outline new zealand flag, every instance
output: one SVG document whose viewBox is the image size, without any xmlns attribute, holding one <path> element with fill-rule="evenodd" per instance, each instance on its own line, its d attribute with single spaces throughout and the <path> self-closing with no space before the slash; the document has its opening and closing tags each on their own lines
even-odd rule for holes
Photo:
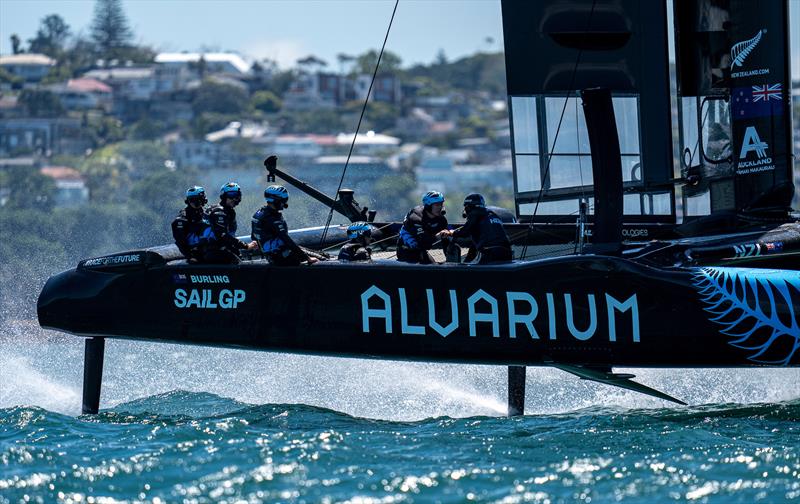
<svg viewBox="0 0 800 504">
<path fill-rule="evenodd" d="M 783 100 L 782 87 L 780 83 L 769 85 L 755 85 L 733 89 L 731 106 L 734 120 L 782 115 L 784 106 Z"/>
</svg>

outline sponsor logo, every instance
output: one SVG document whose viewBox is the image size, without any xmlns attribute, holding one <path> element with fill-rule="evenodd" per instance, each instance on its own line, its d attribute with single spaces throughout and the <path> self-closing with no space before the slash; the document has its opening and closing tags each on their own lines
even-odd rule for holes
<svg viewBox="0 0 800 504">
<path fill-rule="evenodd" d="M 218 292 L 218 293 L 211 289 L 193 289 L 189 290 L 181 289 L 174 290 L 174 305 L 178 308 L 228 309 L 236 309 L 238 305 L 246 300 L 246 291 L 237 289 L 233 290 L 224 289 Z"/>
<path fill-rule="evenodd" d="M 640 237 L 647 237 L 649 233 L 649 229 L 627 229 L 623 228 L 622 232 L 622 236 L 631 238 Z"/>
<path fill-rule="evenodd" d="M 752 243 L 750 244 L 734 245 L 735 257 L 738 258 L 752 257 L 756 257 L 761 255 L 761 245 L 758 243 Z"/>
<path fill-rule="evenodd" d="M 771 85 L 760 85 L 738 88 L 733 89 L 731 106 L 734 119 L 745 119 L 749 118 L 774 116 L 783 114 L 782 87 L 780 83 Z"/>
<path fill-rule="evenodd" d="M 227 284 L 230 283 L 229 277 L 226 275 L 189 275 L 191 283 L 196 284 L 214 284 L 223 283 Z"/>
<path fill-rule="evenodd" d="M 750 174 L 774 170 L 775 166 L 772 162 L 772 158 L 767 155 L 767 151 L 769 147 L 768 143 L 761 140 L 755 127 L 749 126 L 746 130 L 743 140 L 736 172 L 739 174 Z M 754 160 L 747 160 L 748 156 L 754 152 L 758 158 Z"/>
<path fill-rule="evenodd" d="M 731 78 L 738 78 L 769 74 L 769 69 L 763 68 L 746 71 L 734 72 L 734 69 L 743 67 L 750 54 L 754 51 L 759 44 L 763 35 L 767 33 L 766 28 L 758 31 L 754 37 L 737 43 L 732 46 L 730 55 L 731 57 Z"/>
<path fill-rule="evenodd" d="M 374 285 L 361 293 L 362 332 L 411 335 L 426 335 L 446 337 L 458 330 L 465 321 L 468 327 L 463 329 L 471 337 L 476 337 L 480 328 L 482 334 L 490 334 L 495 338 L 500 338 L 502 318 L 503 332 L 511 338 L 523 337 L 538 340 L 544 338 L 555 340 L 569 335 L 568 339 L 588 341 L 598 332 L 606 334 L 610 342 L 617 342 L 619 330 L 634 343 L 640 342 L 639 312 L 636 293 L 621 301 L 608 293 L 598 294 L 587 294 L 574 297 L 569 293 L 557 294 L 548 292 L 535 296 L 531 293 L 508 291 L 498 298 L 480 289 L 466 296 L 454 290 L 435 294 L 433 289 L 426 289 L 427 305 L 410 306 L 404 287 L 390 293 Z M 409 313 L 418 314 L 427 312 L 427 319 L 425 325 L 413 325 L 409 320 Z M 584 327 L 577 327 L 575 320 L 575 311 L 588 315 L 589 320 Z M 449 299 L 449 307 L 437 306 L 436 299 Z M 396 323 L 398 307 L 400 324 L 399 331 Z M 605 320 L 599 320 L 598 312 L 603 315 Z M 468 315 L 459 319 L 460 313 Z"/>
<path fill-rule="evenodd" d="M 97 258 L 87 260 L 83 263 L 84 267 L 89 267 L 113 265 L 136 263 L 142 262 L 140 254 L 130 254 L 128 255 L 109 256 L 105 257 Z"/>
</svg>

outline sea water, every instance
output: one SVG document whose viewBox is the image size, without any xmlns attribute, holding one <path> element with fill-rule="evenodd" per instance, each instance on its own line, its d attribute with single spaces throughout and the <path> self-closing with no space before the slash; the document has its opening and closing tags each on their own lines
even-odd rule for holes
<svg viewBox="0 0 800 504">
<path fill-rule="evenodd" d="M 541 502 L 782 502 L 800 499 L 800 369 L 717 370 L 631 370 L 641 382 L 687 401 L 688 407 L 581 380 L 555 369 L 528 368 L 525 417 L 505 418 L 505 367 L 442 365 L 313 357 L 108 340 L 100 415 L 80 415 L 83 339 L 38 329 L 35 323 L 6 325 L 0 337 L 0 502 Z"/>
</svg>

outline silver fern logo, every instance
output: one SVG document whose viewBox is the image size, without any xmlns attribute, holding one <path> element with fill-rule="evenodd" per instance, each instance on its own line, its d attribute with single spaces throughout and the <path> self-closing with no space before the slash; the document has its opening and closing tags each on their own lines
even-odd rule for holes
<svg viewBox="0 0 800 504">
<path fill-rule="evenodd" d="M 750 39 L 737 43 L 731 48 L 731 70 L 735 67 L 741 67 L 747 57 L 755 48 L 761 40 L 762 36 L 764 30 L 759 30 L 755 36 Z"/>
<path fill-rule="evenodd" d="M 731 338 L 728 344 L 751 352 L 747 359 L 760 364 L 779 365 L 789 365 L 800 347 L 800 328 L 795 308 L 800 305 L 800 272 L 785 270 L 768 270 L 744 268 L 726 268 L 704 267 L 696 270 L 693 281 L 707 312 L 711 315 L 710 321 L 721 326 L 719 332 Z"/>
</svg>

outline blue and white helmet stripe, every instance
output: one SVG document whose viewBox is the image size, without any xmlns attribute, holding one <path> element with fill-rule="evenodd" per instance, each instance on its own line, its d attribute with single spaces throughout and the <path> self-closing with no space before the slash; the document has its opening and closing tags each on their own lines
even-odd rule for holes
<svg viewBox="0 0 800 504">
<path fill-rule="evenodd" d="M 271 185 L 265 189 L 264 194 L 265 200 L 268 202 L 277 201 L 281 201 L 288 202 L 288 192 L 286 188 L 282 186 L 278 185 Z"/>
<path fill-rule="evenodd" d="M 237 183 L 233 182 L 228 183 L 223 185 L 220 189 L 220 194 L 219 192 L 220 197 L 226 196 L 230 197 L 234 197 L 238 196 L 241 197 L 242 192 L 240 187 Z"/>
<path fill-rule="evenodd" d="M 366 222 L 361 221 L 350 224 L 347 229 L 347 235 L 349 239 L 352 239 L 366 235 L 371 236 L 372 231 L 372 227 Z"/>
<path fill-rule="evenodd" d="M 185 198 L 205 198 L 205 191 L 203 187 L 199 186 L 193 186 L 186 191 Z"/>
<path fill-rule="evenodd" d="M 428 206 L 438 203 L 443 203 L 445 200 L 443 194 L 437 191 L 429 191 L 424 195 L 422 199 L 423 205 Z"/>
</svg>

